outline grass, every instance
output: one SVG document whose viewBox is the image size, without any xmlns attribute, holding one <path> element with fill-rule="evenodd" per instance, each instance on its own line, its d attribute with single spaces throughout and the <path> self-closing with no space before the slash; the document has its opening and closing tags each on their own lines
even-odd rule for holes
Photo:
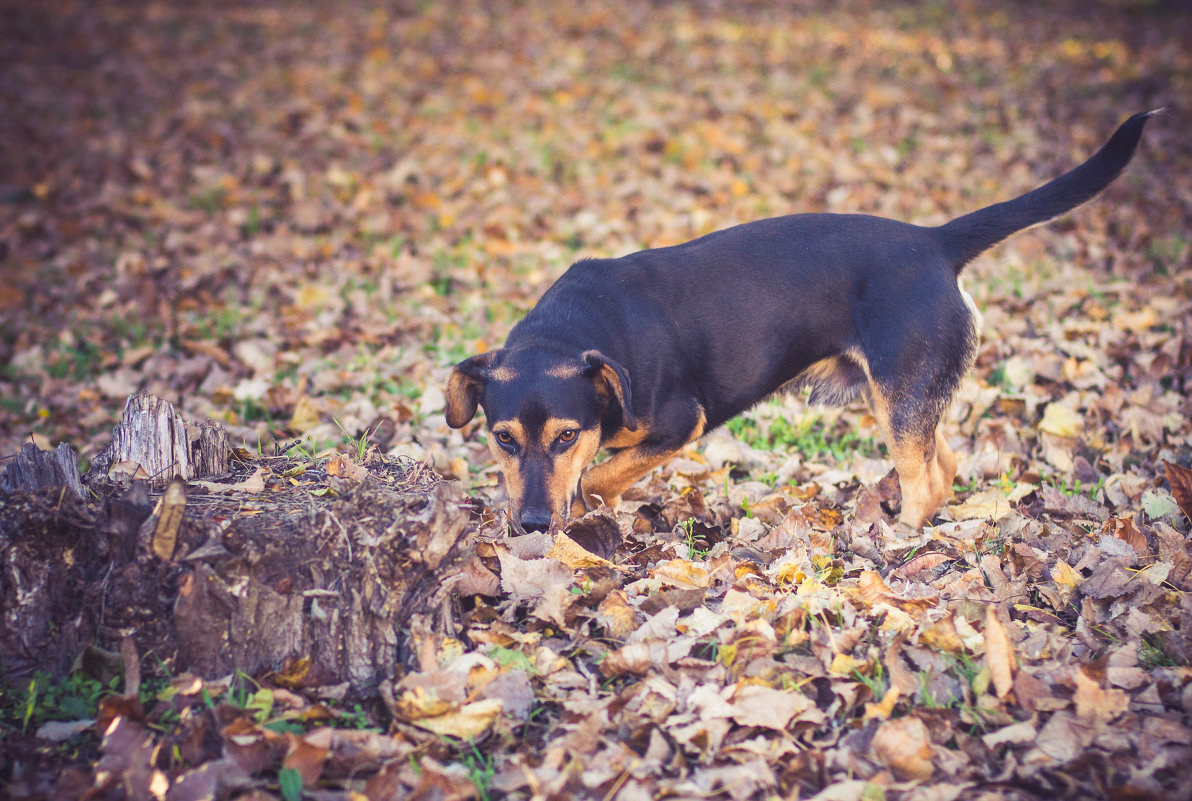
<svg viewBox="0 0 1192 801">
<path fill-rule="evenodd" d="M 0 729 L 30 734 L 45 723 L 53 721 L 71 721 L 92 718 L 97 714 L 99 701 L 104 695 L 115 690 L 120 678 L 114 678 L 106 685 L 78 670 L 57 681 L 45 671 L 37 671 L 27 683 L 11 684 L 6 676 L 0 684 L 2 700 L 0 704 Z"/>
<path fill-rule="evenodd" d="M 850 427 L 842 431 L 830 426 L 820 413 L 812 411 L 792 420 L 780 412 L 777 400 L 772 400 L 762 413 L 747 413 L 731 420 L 725 425 L 736 437 L 751 447 L 761 450 L 798 452 L 808 459 L 829 457 L 835 461 L 842 461 L 855 454 L 873 457 L 880 456 L 882 449 L 874 438 L 861 436 Z"/>
<path fill-rule="evenodd" d="M 1082 485 L 1081 479 L 1076 479 L 1070 486 L 1063 477 L 1053 474 L 1044 478 L 1045 483 L 1051 485 L 1062 494 L 1071 497 L 1084 495 L 1095 502 L 1105 484 L 1105 477 L 1100 477 L 1095 485 Z"/>
<path fill-rule="evenodd" d="M 684 534 L 684 541 L 688 549 L 689 558 L 693 561 L 698 561 L 706 558 L 710 550 L 705 540 L 697 538 L 694 532 L 694 528 L 695 522 L 694 518 L 689 518 L 681 523 L 679 527 Z"/>
<path fill-rule="evenodd" d="M 1138 650 L 1138 660 L 1140 665 L 1147 669 L 1177 667 L 1181 664 L 1170 652 L 1158 633 L 1144 633 L 1140 639 Z"/>
<path fill-rule="evenodd" d="M 469 777 L 476 789 L 477 797 L 483 801 L 487 801 L 490 797 L 489 789 L 496 772 L 492 756 L 482 753 L 476 746 L 474 742 L 469 741 L 468 745 L 470 750 L 463 753 L 460 760 L 468 772 Z"/>
</svg>

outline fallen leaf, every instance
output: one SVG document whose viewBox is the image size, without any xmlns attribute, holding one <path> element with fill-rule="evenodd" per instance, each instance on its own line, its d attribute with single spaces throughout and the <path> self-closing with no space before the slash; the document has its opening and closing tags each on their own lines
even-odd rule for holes
<svg viewBox="0 0 1192 801">
<path fill-rule="evenodd" d="M 415 725 L 433 732 L 441 736 L 452 736 L 466 741 L 478 738 L 491 728 L 502 711 L 502 702 L 494 697 L 466 704 L 458 709 L 437 716 L 420 718 L 414 721 Z"/>
<path fill-rule="evenodd" d="M 338 453 L 330 457 L 325 467 L 328 475 L 339 476 L 355 482 L 361 482 L 367 479 L 370 474 L 367 469 Z"/>
<path fill-rule="evenodd" d="M 802 711 L 814 705 L 812 701 L 801 693 L 775 689 L 767 686 L 754 684 L 739 684 L 730 697 L 733 710 L 731 716 L 734 721 L 743 726 L 757 726 L 777 730 L 784 730 L 791 720 Z"/>
<path fill-rule="evenodd" d="M 1165 459 L 1164 464 L 1166 476 L 1171 489 L 1172 495 L 1180 509 L 1188 520 L 1192 522 L 1192 469 L 1185 468 Z"/>
<path fill-rule="evenodd" d="M 934 775 L 933 749 L 926 725 L 917 717 L 903 717 L 881 723 L 874 736 L 871 747 L 875 757 L 892 769 L 898 777 L 905 780 L 926 781 Z"/>
<path fill-rule="evenodd" d="M 1083 419 L 1078 413 L 1067 406 L 1058 402 L 1052 402 L 1046 407 L 1043 417 L 1038 426 L 1039 430 L 1065 438 L 1075 438 L 1083 428 Z"/>
<path fill-rule="evenodd" d="M 988 604 L 986 608 L 985 627 L 985 658 L 997 696 L 1002 699 L 1014 688 L 1014 674 L 1016 669 L 1014 649 L 998 615 L 995 604 Z"/>
<path fill-rule="evenodd" d="M 186 503 L 186 486 L 183 480 L 176 476 L 169 482 L 155 508 L 156 524 L 153 530 L 151 546 L 155 555 L 164 560 L 170 560 L 173 556 L 179 531 L 184 518 Z"/>
<path fill-rule="evenodd" d="M 613 566 L 607 560 L 585 549 L 563 532 L 559 532 L 554 538 L 553 543 L 545 558 L 557 560 L 573 570 L 592 567 Z"/>
<path fill-rule="evenodd" d="M 1102 726 L 1118 718 L 1127 711 L 1131 697 L 1124 691 L 1112 688 L 1104 689 L 1097 680 L 1089 676 L 1084 668 L 1080 668 L 1073 672 L 1076 688 L 1073 698 L 1077 718 Z"/>
</svg>

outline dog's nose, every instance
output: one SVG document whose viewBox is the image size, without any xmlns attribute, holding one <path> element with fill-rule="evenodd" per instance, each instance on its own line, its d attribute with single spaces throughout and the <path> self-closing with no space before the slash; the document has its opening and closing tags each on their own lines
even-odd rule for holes
<svg viewBox="0 0 1192 801">
<path fill-rule="evenodd" d="M 523 510 L 521 517 L 521 526 L 526 532 L 537 531 L 545 531 L 549 528 L 551 520 L 551 514 L 549 510 L 541 509 Z"/>
</svg>

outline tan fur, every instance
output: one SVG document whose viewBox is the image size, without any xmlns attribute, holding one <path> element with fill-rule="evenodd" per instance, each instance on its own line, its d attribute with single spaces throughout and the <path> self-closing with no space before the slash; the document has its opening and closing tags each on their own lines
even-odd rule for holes
<svg viewBox="0 0 1192 801">
<path fill-rule="evenodd" d="M 490 380 L 498 382 L 508 382 L 516 380 L 520 377 L 519 373 L 513 368 L 506 366 L 499 366 L 489 371 Z"/>
<path fill-rule="evenodd" d="M 870 387 L 872 409 L 888 446 L 898 474 L 902 493 L 902 506 L 899 521 L 917 530 L 927 523 L 941 505 L 953 496 L 952 484 L 957 468 L 957 460 L 938 427 L 933 431 L 920 434 L 906 434 L 895 438 L 890 422 L 890 403 L 877 385 L 871 382 Z"/>
<path fill-rule="evenodd" d="M 574 500 L 581 497 L 579 490 L 582 474 L 595 457 L 600 445 L 600 436 L 598 430 L 580 431 L 574 445 L 554 460 L 553 468 L 547 480 L 547 486 L 553 513 L 565 519 L 574 507 Z"/>
<path fill-rule="evenodd" d="M 456 368 L 450 375 L 447 384 L 445 396 L 446 403 L 445 416 L 449 426 L 453 428 L 460 428 L 472 419 L 477 409 L 480 389 L 480 382 Z"/>
<path fill-rule="evenodd" d="M 582 371 L 578 366 L 567 364 L 557 364 L 546 370 L 545 374 L 551 377 L 563 380 L 574 378 L 580 376 Z"/>
<path fill-rule="evenodd" d="M 638 427 L 632 431 L 623 427 L 617 431 L 609 438 L 602 443 L 602 447 L 613 449 L 620 449 L 632 447 L 638 445 L 650 434 L 650 430 L 646 424 L 639 422 Z"/>
<path fill-rule="evenodd" d="M 510 519 L 517 520 L 520 515 L 524 488 L 518 459 L 500 446 L 497 440 L 497 434 L 501 432 L 508 433 L 519 445 L 525 442 L 525 433 L 520 421 L 510 420 L 498 424 L 490 433 L 487 444 L 490 452 L 502 470 L 505 480 L 505 487 L 510 503 Z"/>
<path fill-rule="evenodd" d="M 639 441 L 613 455 L 608 461 L 593 466 L 584 474 L 581 482 L 582 492 L 572 503 L 572 516 L 582 515 L 586 509 L 599 505 L 597 497 L 610 507 L 614 507 L 619 503 L 621 495 L 639 479 L 674 456 L 681 448 L 659 452 L 643 448 Z M 701 410 L 697 424 L 688 436 L 684 446 L 702 436 L 707 419 Z"/>
</svg>

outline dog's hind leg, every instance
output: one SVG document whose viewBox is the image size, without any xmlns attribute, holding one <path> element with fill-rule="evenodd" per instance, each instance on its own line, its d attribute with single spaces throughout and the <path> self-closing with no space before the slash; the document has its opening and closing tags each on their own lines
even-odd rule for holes
<svg viewBox="0 0 1192 801">
<path fill-rule="evenodd" d="M 920 528 L 930 520 L 941 505 L 953 496 L 952 486 L 957 467 L 957 458 L 947 444 L 939 427 L 939 418 L 925 409 L 914 409 L 909 415 L 905 400 L 896 409 L 892 408 L 891 399 L 876 386 L 871 385 L 872 406 L 898 473 L 902 495 L 902 506 L 899 521 L 914 528 Z"/>
</svg>

